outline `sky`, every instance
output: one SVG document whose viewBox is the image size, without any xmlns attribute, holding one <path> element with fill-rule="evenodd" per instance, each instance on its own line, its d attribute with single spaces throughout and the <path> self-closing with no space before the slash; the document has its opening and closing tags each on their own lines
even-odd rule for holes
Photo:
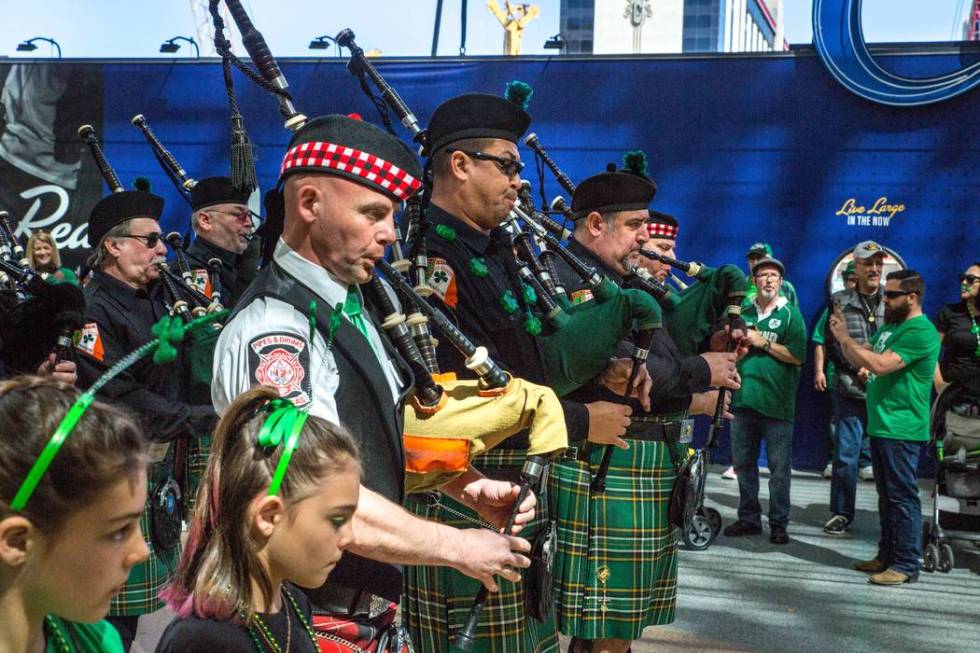
<svg viewBox="0 0 980 653">
<path fill-rule="evenodd" d="M 33 36 L 48 36 L 60 42 L 65 57 L 163 58 L 192 56 L 186 43 L 176 55 L 159 54 L 159 43 L 173 36 L 196 36 L 192 5 L 208 5 L 204 0 L 0 0 L 0 57 L 49 56 L 52 48 L 42 42 L 34 53 L 16 53 L 16 43 Z M 430 51 L 437 0 L 242 0 L 245 7 L 277 57 L 332 56 L 336 51 L 310 51 L 307 45 L 312 38 L 324 34 L 332 36 L 347 26 L 354 30 L 359 45 L 366 50 L 377 48 L 386 56 L 427 56 Z M 863 21 L 868 42 L 913 42 L 959 40 L 962 20 L 973 0 L 864 0 Z M 503 31 L 482 0 L 468 2 L 467 53 L 473 55 L 494 55 L 502 53 Z M 555 54 L 542 47 L 547 38 L 559 32 L 559 0 L 531 0 L 540 7 L 540 16 L 526 28 L 523 51 L 527 54 Z M 811 43 L 811 0 L 784 0 L 786 39 L 791 43 Z M 460 12 L 462 0 L 444 0 L 438 55 L 458 55 L 460 45 Z"/>
</svg>

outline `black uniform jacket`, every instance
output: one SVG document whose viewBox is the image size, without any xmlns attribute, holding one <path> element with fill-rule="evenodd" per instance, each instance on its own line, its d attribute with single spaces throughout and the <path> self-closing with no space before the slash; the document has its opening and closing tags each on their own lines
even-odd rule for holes
<svg viewBox="0 0 980 653">
<path fill-rule="evenodd" d="M 502 229 L 493 229 L 489 235 L 476 230 L 434 204 L 430 204 L 425 213 L 431 224 L 425 236 L 429 261 L 429 285 L 437 289 L 432 298 L 475 344 L 485 346 L 494 360 L 513 375 L 541 385 L 547 385 L 540 350 L 534 338 L 525 331 L 524 324 L 527 313 L 509 235 Z M 588 433 L 588 411 L 582 403 L 561 399 L 570 441 L 583 441 Z M 472 374 L 465 368 L 462 355 L 446 342 L 437 348 L 440 367 L 443 372 L 456 372 L 460 378 L 472 378 Z M 510 315 L 504 309 L 500 299 L 505 290 L 510 290 L 521 307 Z M 503 443 L 502 448 L 526 448 L 528 444 L 526 434 L 517 434 Z M 448 239 L 436 234 L 439 225 L 451 228 L 455 233 L 455 238 Z M 487 272 L 481 276 L 471 271 L 473 259 L 482 262 Z"/>
<path fill-rule="evenodd" d="M 163 299 L 163 289 L 159 282 L 152 284 L 145 290 L 138 290 L 101 271 L 95 271 L 85 291 L 87 304 L 85 315 L 86 322 L 78 346 L 78 385 L 87 389 L 116 362 L 154 337 L 150 327 L 169 311 Z M 183 354 L 175 362 L 155 366 L 151 356 L 143 358 L 103 387 L 99 394 L 102 399 L 120 402 L 133 410 L 142 421 L 149 439 L 159 442 L 169 441 L 181 435 L 202 434 L 210 431 L 215 421 L 215 414 L 211 406 L 195 406 L 187 403 L 185 380 L 187 376 Z"/>
</svg>

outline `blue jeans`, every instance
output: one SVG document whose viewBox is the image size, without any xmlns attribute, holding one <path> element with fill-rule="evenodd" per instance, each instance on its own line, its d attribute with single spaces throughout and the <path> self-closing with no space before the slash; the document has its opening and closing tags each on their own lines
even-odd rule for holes
<svg viewBox="0 0 980 653">
<path fill-rule="evenodd" d="M 829 393 L 831 408 L 831 417 L 828 431 L 830 438 L 830 454 L 828 458 L 828 463 L 832 464 L 835 458 L 836 444 L 836 427 L 839 411 L 837 403 L 839 394 L 831 388 L 828 392 Z M 870 448 L 870 438 L 865 431 L 862 440 L 862 446 L 860 454 L 859 468 L 862 469 L 872 466 Z"/>
<path fill-rule="evenodd" d="M 921 553 L 921 505 L 917 482 L 917 469 L 920 455 L 925 442 L 914 442 L 884 438 L 871 437 L 872 461 L 879 498 L 878 507 L 881 532 L 877 558 L 892 568 L 908 575 L 917 575 L 919 571 L 919 560 Z"/>
<path fill-rule="evenodd" d="M 738 520 L 761 527 L 761 507 L 758 499 L 759 485 L 759 474 L 757 464 L 762 439 L 765 438 L 770 472 L 769 489 L 769 519 L 770 527 L 774 525 L 785 527 L 788 523 L 791 504 L 790 489 L 793 423 L 768 417 L 748 408 L 734 409 L 734 418 L 731 429 L 731 442 L 734 466 L 738 481 L 740 497 L 738 511 Z"/>
<path fill-rule="evenodd" d="M 855 515 L 855 499 L 858 480 L 858 473 L 863 441 L 866 436 L 867 415 L 865 401 L 837 396 L 834 405 L 836 415 L 835 436 L 836 442 L 831 479 L 830 496 L 830 512 L 835 515 L 843 515 L 850 524 Z"/>
</svg>

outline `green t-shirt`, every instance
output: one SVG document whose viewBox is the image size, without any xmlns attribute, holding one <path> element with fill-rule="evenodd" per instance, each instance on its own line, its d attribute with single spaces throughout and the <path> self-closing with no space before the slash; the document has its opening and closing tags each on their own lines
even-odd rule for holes
<svg viewBox="0 0 980 653">
<path fill-rule="evenodd" d="M 92 624 L 84 624 L 71 622 L 49 615 L 45 620 L 45 636 L 46 640 L 45 653 L 61 653 L 63 649 L 61 642 L 67 643 L 71 652 L 75 653 L 123 653 L 124 649 L 120 636 L 114 627 L 106 621 L 102 621 Z M 52 625 L 56 631 L 52 632 Z"/>
<path fill-rule="evenodd" d="M 801 374 L 801 366 L 784 363 L 765 351 L 753 348 L 738 364 L 743 386 L 733 396 L 733 407 L 750 408 L 770 418 L 793 422 L 795 414 L 795 396 Z M 754 302 L 741 313 L 747 325 L 756 327 L 769 342 L 784 345 L 802 364 L 806 356 L 806 327 L 799 309 L 786 298 L 777 298 L 771 311 L 760 319 L 757 306 Z"/>
<path fill-rule="evenodd" d="M 884 376 L 872 376 L 869 380 L 867 391 L 868 432 L 871 436 L 910 441 L 927 441 L 929 437 L 929 423 L 930 401 L 933 377 L 941 346 L 937 330 L 924 314 L 897 324 L 885 324 L 872 336 L 871 345 L 876 354 L 889 350 L 900 356 L 905 365 L 901 369 Z"/>
<path fill-rule="evenodd" d="M 815 345 L 824 345 L 826 342 L 826 323 L 829 316 L 829 308 L 825 306 L 816 323 L 810 339 Z M 834 383 L 836 375 L 836 369 L 835 364 L 825 352 L 825 372 L 827 383 L 827 387 L 830 391 L 835 387 Z"/>
</svg>

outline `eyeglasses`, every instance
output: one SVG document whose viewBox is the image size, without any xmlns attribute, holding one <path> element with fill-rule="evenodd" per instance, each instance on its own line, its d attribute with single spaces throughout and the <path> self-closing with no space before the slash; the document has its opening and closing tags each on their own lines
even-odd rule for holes
<svg viewBox="0 0 980 653">
<path fill-rule="evenodd" d="M 148 249 L 153 249 L 163 239 L 163 235 L 158 232 L 153 232 L 145 235 L 130 234 L 126 234 L 118 237 L 127 238 L 131 238 L 143 241 L 145 245 Z"/>
<path fill-rule="evenodd" d="M 210 209 L 206 212 L 219 213 L 233 217 L 239 221 L 246 221 L 251 222 L 253 213 L 247 208 L 245 209 L 233 210 Z"/>
<path fill-rule="evenodd" d="M 915 291 L 885 290 L 883 294 L 886 299 L 895 299 L 901 296 L 906 296 L 912 294 L 917 294 Z"/>
<path fill-rule="evenodd" d="M 517 176 L 526 167 L 524 163 L 516 159 L 498 156 L 477 151 L 473 151 L 447 148 L 445 153 L 461 152 L 476 160 L 491 161 L 495 163 L 501 171 L 508 177 Z"/>
<path fill-rule="evenodd" d="M 755 278 L 764 280 L 767 279 L 778 279 L 782 276 L 778 273 L 772 272 L 766 273 L 760 273 L 755 275 Z"/>
<path fill-rule="evenodd" d="M 960 283 L 964 285 L 972 285 L 980 280 L 980 276 L 969 274 L 964 274 L 959 277 Z"/>
</svg>

